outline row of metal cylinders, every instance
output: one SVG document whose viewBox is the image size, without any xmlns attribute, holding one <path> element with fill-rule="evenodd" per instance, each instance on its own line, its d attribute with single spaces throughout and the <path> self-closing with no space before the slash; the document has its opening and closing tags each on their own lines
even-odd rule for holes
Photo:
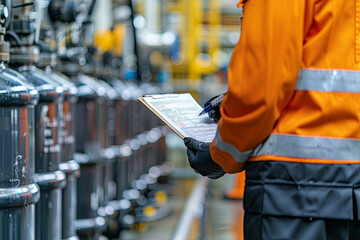
<svg viewBox="0 0 360 240">
<path fill-rule="evenodd" d="M 140 85 L 130 82 L 125 82 L 115 78 L 102 80 L 79 73 L 66 76 L 49 68 L 41 70 L 34 66 L 22 66 L 14 70 L 1 63 L 0 71 L 0 239 L 101 239 L 105 236 L 110 239 L 118 237 L 121 229 L 142 221 L 137 209 L 151 203 L 152 191 L 157 190 L 154 186 L 165 179 L 170 170 L 165 163 L 165 135 L 167 130 L 151 112 L 146 110 L 136 99 L 144 94 L 160 93 L 160 89 L 156 86 L 146 83 Z"/>
</svg>

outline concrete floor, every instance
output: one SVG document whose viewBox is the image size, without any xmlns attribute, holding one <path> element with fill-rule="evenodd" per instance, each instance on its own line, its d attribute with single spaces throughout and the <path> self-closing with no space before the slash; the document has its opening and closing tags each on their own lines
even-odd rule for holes
<svg viewBox="0 0 360 240">
<path fill-rule="evenodd" d="M 122 232 L 120 238 L 122 240 L 168 240 L 172 239 L 172 237 L 182 213 L 185 204 L 187 199 L 190 194 L 195 182 L 194 179 L 178 179 L 173 182 L 172 189 L 169 197 L 167 206 L 171 209 L 169 215 L 162 219 L 152 222 L 142 224 L 139 229 L 127 230 Z"/>
<path fill-rule="evenodd" d="M 207 236 L 206 240 L 243 240 L 243 219 L 244 215 L 243 206 L 243 200 L 229 200 L 224 198 L 224 194 L 227 190 L 226 185 L 226 179 L 221 179 L 219 180 L 212 181 L 210 187 L 209 186 L 210 193 L 207 198 L 206 205 L 206 215 L 205 219 L 207 228 Z"/>
<path fill-rule="evenodd" d="M 209 192 L 206 198 L 204 223 L 205 236 L 201 236 L 201 227 L 204 221 L 199 218 L 194 218 L 192 222 L 190 231 L 186 240 L 243 240 L 243 209 L 241 200 L 225 200 L 223 196 L 227 188 L 229 179 L 224 178 L 220 180 L 212 181 L 209 186 Z M 174 232 L 178 224 L 186 202 L 193 188 L 195 181 L 194 179 L 178 179 L 174 182 L 172 194 L 169 198 L 168 205 L 171 210 L 168 216 L 159 220 L 141 225 L 138 230 L 133 230 L 123 231 L 120 240 L 172 240 Z"/>
<path fill-rule="evenodd" d="M 207 230 L 208 232 L 206 240 L 243 240 L 243 215 L 242 200 L 226 200 L 217 198 L 213 198 L 208 200 L 207 214 L 206 219 L 208 229 Z"/>
</svg>

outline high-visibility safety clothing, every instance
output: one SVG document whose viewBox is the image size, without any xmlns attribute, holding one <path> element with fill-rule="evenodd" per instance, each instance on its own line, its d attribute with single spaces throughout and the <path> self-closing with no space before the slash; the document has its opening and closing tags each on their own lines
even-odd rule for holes
<svg viewBox="0 0 360 240">
<path fill-rule="evenodd" d="M 221 116 L 216 136 L 210 147 L 211 158 L 227 172 L 232 173 L 243 170 L 247 161 L 269 161 L 295 162 L 317 164 L 360 164 L 360 0 L 247 0 L 244 5 L 240 40 L 234 49 L 228 70 L 229 90 L 221 105 Z"/>
</svg>

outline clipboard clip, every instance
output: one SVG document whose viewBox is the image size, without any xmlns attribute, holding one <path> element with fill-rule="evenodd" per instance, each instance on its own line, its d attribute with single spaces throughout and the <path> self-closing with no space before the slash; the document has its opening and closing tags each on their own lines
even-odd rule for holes
<svg viewBox="0 0 360 240">
<path fill-rule="evenodd" d="M 169 98 L 177 98 L 178 96 L 178 94 L 166 93 L 162 93 L 164 94 L 147 95 L 142 96 L 145 97 L 150 97 L 154 99 L 158 99 Z"/>
</svg>

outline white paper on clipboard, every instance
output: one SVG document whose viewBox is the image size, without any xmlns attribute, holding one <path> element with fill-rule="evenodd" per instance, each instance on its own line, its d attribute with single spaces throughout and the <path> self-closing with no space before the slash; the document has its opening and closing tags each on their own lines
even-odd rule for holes
<svg viewBox="0 0 360 240">
<path fill-rule="evenodd" d="M 193 98 L 189 93 L 182 94 L 166 94 L 145 96 L 138 99 L 160 118 L 183 139 L 185 137 L 190 137 L 203 142 L 210 142 L 214 139 L 217 127 L 217 124 L 206 115 L 198 116 L 198 115 L 203 109 Z"/>
</svg>

